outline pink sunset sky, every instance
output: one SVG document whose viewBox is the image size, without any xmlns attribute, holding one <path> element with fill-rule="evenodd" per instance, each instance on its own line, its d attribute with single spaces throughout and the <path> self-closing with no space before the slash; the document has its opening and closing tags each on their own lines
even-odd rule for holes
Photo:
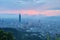
<svg viewBox="0 0 60 40">
<path fill-rule="evenodd" d="M 1 12 L 0 10 L 0 14 L 13 14 L 11 13 L 15 14 L 19 14 L 19 13 L 23 15 L 23 14 L 34 15 L 42 14 L 48 16 L 55 16 L 53 15 L 57 16 L 55 15 L 60 15 L 60 10 L 46 10 L 42 11 L 38 10 L 40 11 L 36 10 L 2 10 Z"/>
<path fill-rule="evenodd" d="M 43 11 L 31 10 L 20 10 L 22 11 L 18 11 L 23 14 L 34 15 L 42 14 L 48 16 L 60 15 L 60 10 L 47 10 Z"/>
</svg>

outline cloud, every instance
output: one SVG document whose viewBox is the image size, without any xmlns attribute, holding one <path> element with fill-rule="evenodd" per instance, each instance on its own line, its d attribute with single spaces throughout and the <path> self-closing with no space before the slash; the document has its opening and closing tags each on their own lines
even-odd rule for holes
<svg viewBox="0 0 60 40">
<path fill-rule="evenodd" d="M 3 7 L 4 8 L 4 10 L 38 9 L 38 7 L 40 7 L 41 5 L 44 5 L 45 1 L 42 0 L 0 0 L 0 6 L 2 6 L 0 8 Z M 0 10 L 2 10 L 0 9 Z"/>
<path fill-rule="evenodd" d="M 39 15 L 40 14 L 48 16 L 53 16 L 60 15 L 60 10 L 47 10 L 43 11 L 31 10 L 20 10 L 20 13 L 23 14 L 34 15 Z"/>
<path fill-rule="evenodd" d="M 0 10 L 0 14 L 19 14 L 19 11 L 17 10 Z"/>
<path fill-rule="evenodd" d="M 59 10 L 56 8 L 60 8 L 60 0 L 46 0 L 46 4 L 42 6 L 45 8 L 43 9 L 50 10 L 57 10 L 55 9 Z"/>
<path fill-rule="evenodd" d="M 59 17 L 60 13 L 60 10 L 46 10 L 41 13 L 48 16 L 57 16 L 58 15 Z"/>
<path fill-rule="evenodd" d="M 3 7 L 4 8 L 3 10 L 18 10 L 20 7 L 19 7 L 19 4 L 16 3 L 17 2 L 17 0 L 0 0 L 0 8 Z M 0 10 L 1 10 L 1 9 Z"/>
<path fill-rule="evenodd" d="M 60 10 L 60 0 L 27 0 L 29 1 L 25 0 L 26 1 L 23 0 L 23 1 L 21 5 L 21 9 L 19 10 L 25 9 L 29 10 L 29 9 L 42 10 Z"/>
<path fill-rule="evenodd" d="M 25 0 L 21 0 L 16 3 L 20 4 L 21 9 L 37 9 L 41 6 L 45 4 L 45 1 L 41 0 L 27 0 L 23 1 Z"/>
<path fill-rule="evenodd" d="M 56 10 L 56 9 L 58 10 L 58 9 L 60 10 L 60 0 L 0 0 L 0 10 L 22 10 L 22 9 L 26 9 L 29 10 L 29 9 L 35 9 L 35 10 Z M 3 7 L 3 8 L 2 7 Z M 2 9 L 1 9 L 2 8 Z"/>
<path fill-rule="evenodd" d="M 40 13 L 39 11 L 33 10 L 20 10 L 20 13 L 23 14 L 27 14 L 32 15 Z"/>
</svg>

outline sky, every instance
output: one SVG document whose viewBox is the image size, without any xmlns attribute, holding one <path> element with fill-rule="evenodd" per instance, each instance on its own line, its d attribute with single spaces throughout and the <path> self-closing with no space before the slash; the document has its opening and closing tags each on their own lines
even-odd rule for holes
<svg viewBox="0 0 60 40">
<path fill-rule="evenodd" d="M 22 14 L 35 15 L 40 14 L 48 16 L 54 16 L 59 15 L 60 17 L 60 0 L 0 0 L 0 14 L 4 13 L 3 14 L 5 13 L 10 14 L 20 14 L 18 13 Z"/>
</svg>

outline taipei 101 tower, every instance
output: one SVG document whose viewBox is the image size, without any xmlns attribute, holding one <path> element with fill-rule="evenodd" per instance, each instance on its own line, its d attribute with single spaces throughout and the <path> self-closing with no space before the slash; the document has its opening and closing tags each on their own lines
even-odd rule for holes
<svg viewBox="0 0 60 40">
<path fill-rule="evenodd" d="M 21 23 L 21 14 L 19 14 L 19 23 Z"/>
</svg>

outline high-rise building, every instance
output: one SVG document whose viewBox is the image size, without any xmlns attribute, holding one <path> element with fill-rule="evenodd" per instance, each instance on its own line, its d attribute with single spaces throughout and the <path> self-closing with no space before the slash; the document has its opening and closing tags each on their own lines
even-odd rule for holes
<svg viewBox="0 0 60 40">
<path fill-rule="evenodd" d="M 19 14 L 19 22 L 21 22 L 21 14 Z"/>
</svg>

